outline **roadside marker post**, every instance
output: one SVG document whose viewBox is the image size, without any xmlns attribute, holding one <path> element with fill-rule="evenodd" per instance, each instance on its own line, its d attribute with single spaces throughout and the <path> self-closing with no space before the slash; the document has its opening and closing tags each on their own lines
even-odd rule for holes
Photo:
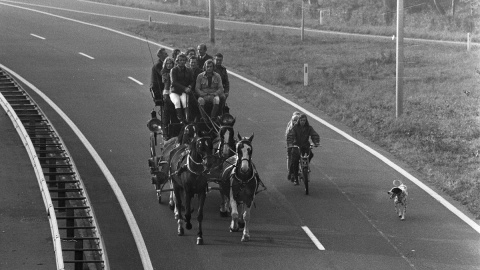
<svg viewBox="0 0 480 270">
<path fill-rule="evenodd" d="M 308 86 L 308 64 L 304 64 L 304 86 Z"/>
</svg>

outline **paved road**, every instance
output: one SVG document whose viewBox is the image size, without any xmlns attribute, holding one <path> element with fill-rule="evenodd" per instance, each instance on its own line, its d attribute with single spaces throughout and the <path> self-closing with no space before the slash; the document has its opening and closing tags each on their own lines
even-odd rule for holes
<svg viewBox="0 0 480 270">
<path fill-rule="evenodd" d="M 0 106 L 0 146 L 0 264 L 0 270 L 30 270 L 55 269 L 55 257 L 50 229 L 46 211 L 35 174 L 26 151 L 9 117 L 5 114 Z"/>
<path fill-rule="evenodd" d="M 63 19 L 0 4 L 0 30 L 2 37 L 0 44 L 0 63 L 20 74 L 48 96 L 68 115 L 94 147 L 113 175 L 125 196 L 143 236 L 154 269 L 222 269 L 226 268 L 279 269 L 389 269 L 394 265 L 396 269 L 480 269 L 479 234 L 418 187 L 379 160 L 319 123 L 312 121 L 313 126 L 320 132 L 324 147 L 317 150 L 312 169 L 313 178 L 311 196 L 305 197 L 299 187 L 293 187 L 285 178 L 284 126 L 294 108 L 251 85 L 234 78 L 231 82 L 233 90 L 230 103 L 232 111 L 237 117 L 236 130 L 245 136 L 255 132 L 254 147 L 255 164 L 268 188 L 268 192 L 260 194 L 252 214 L 251 243 L 240 243 L 241 234 L 228 233 L 228 221 L 219 217 L 217 211 L 219 198 L 217 193 L 209 193 L 204 231 L 206 246 L 196 246 L 194 230 L 183 237 L 176 237 L 176 226 L 173 216 L 166 206 L 157 204 L 153 188 L 150 184 L 147 163 L 149 133 L 145 126 L 152 105 L 146 85 L 137 85 L 130 77 L 147 84 L 149 79 L 150 55 L 143 48 L 144 42 L 107 31 Z M 68 126 L 38 95 L 29 90 L 60 133 L 73 157 L 87 188 L 103 233 L 112 269 L 142 269 L 142 262 L 129 226 L 106 178 L 87 150 Z M 410 202 L 406 222 L 400 222 L 393 212 L 393 205 L 386 195 L 393 179 L 401 179 L 409 186 Z M 76 19 L 109 25 L 119 20 L 76 13 Z M 319 251 L 300 226 L 307 226 L 325 247 L 325 251 Z M 48 3 L 65 5 L 71 8 L 87 3 L 72 1 L 48 1 Z M 321 113 L 305 104 L 304 107 L 322 117 Z M 92 56 L 94 60 L 83 56 L 79 52 Z M 130 11 L 120 10 L 131 17 Z M 94 12 L 102 12 L 95 5 Z"/>
</svg>

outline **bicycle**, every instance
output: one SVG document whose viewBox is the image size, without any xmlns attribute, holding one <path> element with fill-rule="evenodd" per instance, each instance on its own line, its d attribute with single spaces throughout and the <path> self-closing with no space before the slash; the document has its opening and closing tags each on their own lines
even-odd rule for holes
<svg viewBox="0 0 480 270">
<path fill-rule="evenodd" d="M 296 145 L 295 145 L 290 148 L 297 148 L 300 153 L 299 165 L 298 180 L 304 183 L 305 190 L 305 194 L 309 196 L 309 180 L 310 182 L 309 174 L 311 170 L 310 171 L 309 162 L 309 153 L 301 154 L 300 147 Z M 310 146 L 310 150 L 315 146 L 311 144 Z"/>
</svg>

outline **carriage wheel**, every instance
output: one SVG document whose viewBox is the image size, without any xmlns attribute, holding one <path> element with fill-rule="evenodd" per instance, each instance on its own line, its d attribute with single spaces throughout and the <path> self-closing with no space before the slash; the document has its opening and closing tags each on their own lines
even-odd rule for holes
<svg viewBox="0 0 480 270">
<path fill-rule="evenodd" d="M 308 195 L 309 195 L 309 173 L 307 167 L 306 170 L 303 171 L 303 180 L 305 187 L 305 194 Z"/>
</svg>

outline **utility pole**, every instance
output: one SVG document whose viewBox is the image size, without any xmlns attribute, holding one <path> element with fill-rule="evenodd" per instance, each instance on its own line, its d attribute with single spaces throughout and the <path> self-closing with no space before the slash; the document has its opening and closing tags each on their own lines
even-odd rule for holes
<svg viewBox="0 0 480 270">
<path fill-rule="evenodd" d="M 302 11 L 301 28 L 301 41 L 304 41 L 304 0 L 300 0 L 302 1 L 302 8 L 301 6 Z"/>
<path fill-rule="evenodd" d="M 403 111 L 403 88 L 404 66 L 403 39 L 404 23 L 404 0 L 397 0 L 397 26 L 396 33 L 397 31 L 396 48 L 396 118 L 398 118 L 402 115 Z"/>
<path fill-rule="evenodd" d="M 211 43 L 215 43 L 215 33 L 214 16 L 214 12 L 215 14 L 214 7 L 214 0 L 209 0 L 209 11 L 210 27 L 209 25 L 210 39 Z"/>
</svg>

